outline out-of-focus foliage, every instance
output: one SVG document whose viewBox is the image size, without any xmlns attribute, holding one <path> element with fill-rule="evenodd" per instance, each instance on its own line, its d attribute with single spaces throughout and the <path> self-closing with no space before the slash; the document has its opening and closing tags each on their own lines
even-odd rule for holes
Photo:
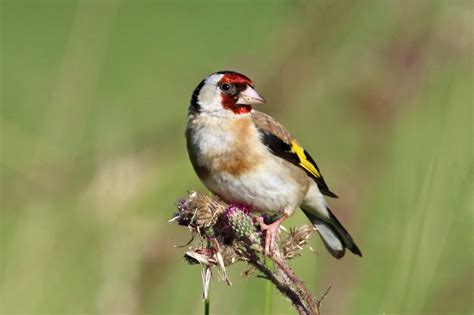
<svg viewBox="0 0 474 315">
<path fill-rule="evenodd" d="M 473 312 L 472 110 L 473 102 L 473 5 L 471 1 L 227 1 L 1 1 L 1 102 L 0 125 L 1 154 L 0 313 L 201 314 L 200 267 L 189 267 L 182 259 L 182 249 L 172 247 L 186 243 L 188 234 L 167 222 L 174 210 L 174 202 L 189 189 L 204 191 L 188 161 L 183 134 L 191 91 L 203 77 L 216 70 L 233 69 L 249 75 L 269 103 L 260 108 L 283 122 L 316 158 L 332 190 L 341 197 L 329 203 L 362 248 L 363 259 L 349 254 L 342 261 L 333 260 L 316 237 L 311 244 L 321 255 L 306 252 L 292 265 L 316 296 L 333 286 L 321 309 L 325 314 L 467 314 Z M 244 266 L 231 269 L 232 288 L 213 281 L 211 288 L 211 309 L 217 314 L 262 314 L 266 282 L 239 278 Z M 275 293 L 272 309 L 276 314 L 291 314 L 290 304 Z M 306 222 L 299 212 L 286 224 L 291 227 Z"/>
</svg>

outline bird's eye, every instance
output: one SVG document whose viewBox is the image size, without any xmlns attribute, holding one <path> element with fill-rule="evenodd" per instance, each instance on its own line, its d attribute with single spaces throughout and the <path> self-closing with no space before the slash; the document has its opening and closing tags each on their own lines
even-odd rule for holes
<svg viewBox="0 0 474 315">
<path fill-rule="evenodd" d="M 220 89 L 225 92 L 229 91 L 231 89 L 231 85 L 226 83 L 224 83 L 220 85 Z"/>
</svg>

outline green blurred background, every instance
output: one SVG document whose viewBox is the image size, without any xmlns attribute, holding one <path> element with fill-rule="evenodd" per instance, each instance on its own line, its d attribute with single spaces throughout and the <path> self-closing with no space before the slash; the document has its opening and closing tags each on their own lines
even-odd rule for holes
<svg viewBox="0 0 474 315">
<path fill-rule="evenodd" d="M 321 255 L 307 251 L 291 264 L 317 297 L 332 285 L 332 289 L 322 306 L 323 314 L 470 314 L 474 313 L 472 108 L 473 104 L 473 3 L 469 1 L 259 1 L 43 1 L 1 0 L 1 156 L 0 313 L 5 314 L 202 314 L 200 267 L 185 265 L 182 248 L 173 248 L 189 241 L 189 231 L 167 222 L 175 210 L 174 203 L 190 189 L 205 191 L 188 162 L 183 133 L 190 94 L 202 78 L 217 70 L 232 69 L 250 76 L 269 103 L 260 109 L 282 121 L 317 159 L 330 186 L 341 198 L 329 203 L 363 250 L 363 259 L 349 254 L 340 261 L 331 258 L 316 236 L 310 243 Z M 244 265 L 231 267 L 232 288 L 213 280 L 211 287 L 211 314 L 261 314 L 264 308 L 265 280 L 240 278 Z M 273 314 L 292 314 L 290 303 L 275 293 L 272 303 Z M 285 226 L 295 226 L 307 221 L 299 212 Z"/>
</svg>

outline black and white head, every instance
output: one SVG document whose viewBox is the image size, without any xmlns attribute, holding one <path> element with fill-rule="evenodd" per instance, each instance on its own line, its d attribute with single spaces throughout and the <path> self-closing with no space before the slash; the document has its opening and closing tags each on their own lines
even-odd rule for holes
<svg viewBox="0 0 474 315">
<path fill-rule="evenodd" d="M 189 109 L 189 113 L 194 115 L 201 113 L 228 114 L 238 115 L 251 113 L 252 109 L 252 105 L 261 104 L 265 103 L 264 98 L 257 93 L 251 80 L 246 75 L 231 71 L 221 71 L 212 74 L 205 79 L 197 86 L 192 95 L 191 102 Z"/>
</svg>

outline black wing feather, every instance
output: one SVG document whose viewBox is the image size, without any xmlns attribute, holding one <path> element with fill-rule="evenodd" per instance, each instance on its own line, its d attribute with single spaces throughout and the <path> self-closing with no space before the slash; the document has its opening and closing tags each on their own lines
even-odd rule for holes
<svg viewBox="0 0 474 315">
<path fill-rule="evenodd" d="M 316 176 L 301 166 L 300 159 L 296 153 L 291 151 L 291 145 L 287 143 L 275 135 L 271 133 L 261 129 L 259 129 L 262 136 L 262 141 L 270 150 L 273 154 L 301 168 L 316 182 L 321 193 L 330 197 L 339 198 L 335 193 L 331 192 L 324 179 L 322 176 Z M 308 153 L 305 149 L 304 153 L 307 160 L 314 165 L 320 174 L 321 174 L 317 165 L 312 157 Z"/>
</svg>

